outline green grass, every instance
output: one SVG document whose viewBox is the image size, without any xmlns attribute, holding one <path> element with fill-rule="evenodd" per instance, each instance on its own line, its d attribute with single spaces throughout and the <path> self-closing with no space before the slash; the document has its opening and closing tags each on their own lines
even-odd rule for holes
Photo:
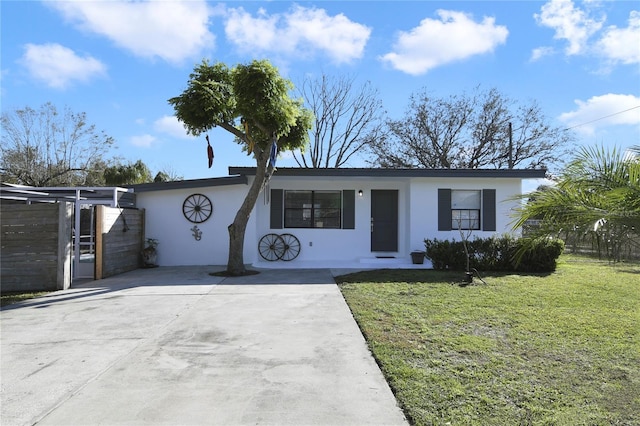
<svg viewBox="0 0 640 426">
<path fill-rule="evenodd" d="M 455 284 L 463 278 L 461 273 L 413 270 L 380 270 L 336 277 L 341 289 L 373 353 L 410 422 L 421 425 L 640 425 L 640 264 L 611 265 L 586 258 L 562 256 L 557 272 L 544 275 L 490 275 L 483 278 L 486 283 L 462 287 Z"/>
<path fill-rule="evenodd" d="M 43 291 L 41 292 L 12 292 L 4 293 L 0 295 L 0 308 L 11 304 L 30 299 L 42 296 L 51 292 L 47 291 Z"/>
</svg>

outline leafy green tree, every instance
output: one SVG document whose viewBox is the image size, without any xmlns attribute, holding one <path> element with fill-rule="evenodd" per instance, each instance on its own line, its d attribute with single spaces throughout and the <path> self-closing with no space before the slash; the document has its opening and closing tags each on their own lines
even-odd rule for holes
<svg viewBox="0 0 640 426">
<path fill-rule="evenodd" d="M 179 175 L 171 165 L 167 165 L 157 173 L 154 177 L 153 182 L 164 182 L 179 181 L 184 179 L 183 175 Z"/>
<path fill-rule="evenodd" d="M 608 149 L 602 148 L 582 148 L 558 178 L 557 185 L 546 187 L 533 193 L 529 199 L 517 213 L 515 227 L 526 226 L 528 220 L 539 220 L 539 225 L 533 228 L 532 238 L 573 234 L 573 238 L 595 237 L 595 242 L 604 245 L 610 258 L 614 260 L 620 260 L 624 245 L 637 245 L 640 234 L 640 147 L 634 147 L 625 153 L 616 148 Z"/>
<path fill-rule="evenodd" d="M 88 124 L 86 113 L 74 113 L 67 106 L 61 111 L 51 103 L 45 103 L 38 109 L 27 107 L 16 109 L 2 114 L 1 121 L 2 126 L 0 152 L 0 172 L 3 182 L 40 187 L 49 186 L 96 186 L 102 184 L 101 172 L 106 165 L 105 157 L 114 144 L 113 138 L 96 130 L 95 125 Z"/>
<path fill-rule="evenodd" d="M 105 184 L 108 186 L 120 186 L 147 183 L 153 181 L 151 172 L 147 166 L 141 160 L 137 160 L 135 163 L 119 164 L 105 168 L 104 174 Z"/>
<path fill-rule="evenodd" d="M 243 251 L 246 226 L 259 194 L 275 168 L 274 160 L 277 152 L 298 149 L 306 145 L 313 118 L 311 112 L 304 108 L 302 100 L 291 98 L 289 93 L 294 87 L 290 81 L 281 77 L 276 67 L 266 60 L 255 60 L 248 64 L 240 64 L 230 68 L 223 63 L 209 64 L 206 60 L 195 67 L 189 78 L 188 86 L 179 96 L 169 99 L 169 103 L 174 107 L 177 118 L 182 121 L 190 134 L 197 136 L 217 126 L 233 134 L 244 151 L 253 156 L 256 162 L 256 175 L 242 204 L 236 214 L 233 223 L 229 225 L 229 253 L 227 271 L 229 275 L 242 275 L 247 273 L 244 265 Z"/>
<path fill-rule="evenodd" d="M 169 175 L 165 172 L 161 171 L 157 173 L 153 180 L 153 182 L 159 183 L 157 182 L 167 182 L 171 181 L 171 179 Z"/>
</svg>

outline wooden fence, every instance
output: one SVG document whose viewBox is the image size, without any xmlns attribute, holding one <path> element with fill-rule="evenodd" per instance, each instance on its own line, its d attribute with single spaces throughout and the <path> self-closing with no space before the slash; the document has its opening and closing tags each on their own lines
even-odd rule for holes
<svg viewBox="0 0 640 426">
<path fill-rule="evenodd" d="M 73 210 L 73 203 L 45 203 L 28 205 L 22 204 L 8 204 L 4 203 L 0 204 L 1 226 L 0 277 L 2 292 L 21 291 L 41 291 L 65 289 L 71 285 L 71 253 Z"/>
<path fill-rule="evenodd" d="M 141 266 L 141 251 L 143 247 L 144 225 L 144 210 L 115 208 L 99 205 L 96 212 L 96 267 L 95 278 L 100 279 L 136 269 Z"/>
<path fill-rule="evenodd" d="M 74 219 L 73 212 L 74 203 L 56 203 L 12 204 L 4 203 L 0 205 L 1 224 L 0 279 L 1 292 L 36 291 L 50 291 L 70 288 L 72 281 L 72 261 L 73 255 L 72 240 Z M 94 278 L 100 279 L 136 269 L 141 266 L 141 251 L 143 247 L 144 225 L 144 210 L 113 208 L 99 204 L 96 208 L 95 241 L 96 241 Z"/>
</svg>

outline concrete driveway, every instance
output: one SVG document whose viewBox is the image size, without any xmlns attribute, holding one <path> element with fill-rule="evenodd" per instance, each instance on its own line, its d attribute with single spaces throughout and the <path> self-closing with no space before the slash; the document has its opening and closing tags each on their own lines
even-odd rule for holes
<svg viewBox="0 0 640 426">
<path fill-rule="evenodd" d="M 1 418 L 1 425 L 241 425 L 403 425 L 407 423 L 366 344 L 328 269 L 286 270 L 264 270 L 258 275 L 234 278 L 212 277 L 209 272 L 223 268 L 197 266 L 142 269 L 7 307 L 1 311 Z"/>
</svg>

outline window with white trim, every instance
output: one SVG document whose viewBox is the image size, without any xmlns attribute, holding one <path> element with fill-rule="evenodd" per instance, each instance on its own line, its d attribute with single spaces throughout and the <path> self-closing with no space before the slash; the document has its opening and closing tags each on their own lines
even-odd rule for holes
<svg viewBox="0 0 640 426">
<path fill-rule="evenodd" d="M 452 221 L 451 226 L 452 230 L 458 229 L 467 230 L 480 230 L 481 190 L 451 190 L 451 217 Z"/>
<path fill-rule="evenodd" d="M 284 228 L 326 228 L 341 229 L 342 207 L 342 191 L 338 190 L 323 190 L 319 191 L 305 190 L 284 190 Z"/>
</svg>

